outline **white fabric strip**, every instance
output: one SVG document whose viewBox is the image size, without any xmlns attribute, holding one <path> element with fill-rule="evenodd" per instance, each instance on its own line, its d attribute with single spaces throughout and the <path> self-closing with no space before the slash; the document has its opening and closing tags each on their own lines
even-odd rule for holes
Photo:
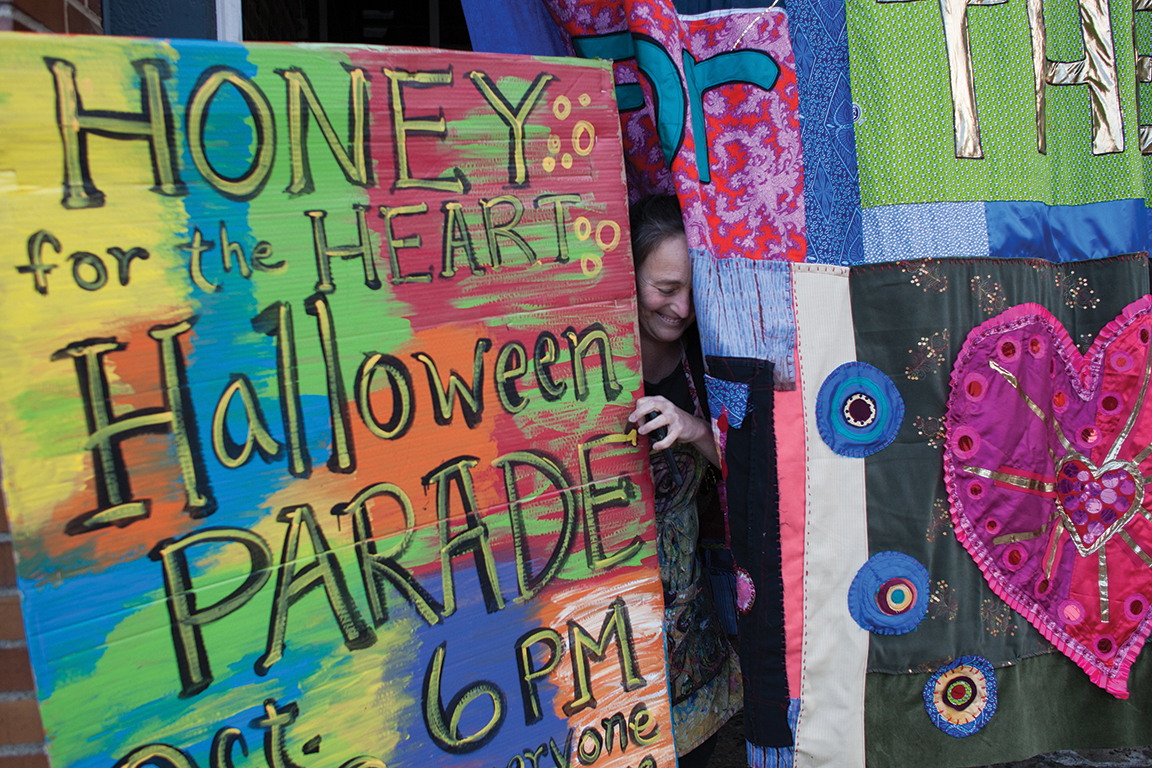
<svg viewBox="0 0 1152 768">
<path fill-rule="evenodd" d="M 804 613 L 800 712 L 796 732 L 795 768 L 863 768 L 865 763 L 864 722 L 865 674 L 869 642 L 868 633 L 854 622 L 848 610 L 848 591 L 854 576 L 868 558 L 865 494 L 864 460 L 836 456 L 821 439 L 815 420 L 815 405 L 820 386 L 836 367 L 856 359 L 847 268 L 827 265 L 793 264 L 793 285 L 797 330 L 796 339 L 797 359 L 804 402 L 806 467 Z M 780 453 L 795 447 L 777 446 Z"/>
</svg>

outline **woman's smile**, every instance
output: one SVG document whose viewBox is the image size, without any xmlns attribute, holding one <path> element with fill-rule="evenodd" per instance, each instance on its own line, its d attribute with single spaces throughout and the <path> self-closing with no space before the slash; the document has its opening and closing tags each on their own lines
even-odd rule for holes
<svg viewBox="0 0 1152 768">
<path fill-rule="evenodd" d="M 692 282 L 692 270 L 686 239 L 683 235 L 668 237 L 655 247 L 640 266 L 637 273 L 637 291 L 640 333 L 649 340 L 661 343 L 676 342 L 695 319 L 691 294 Z"/>
</svg>

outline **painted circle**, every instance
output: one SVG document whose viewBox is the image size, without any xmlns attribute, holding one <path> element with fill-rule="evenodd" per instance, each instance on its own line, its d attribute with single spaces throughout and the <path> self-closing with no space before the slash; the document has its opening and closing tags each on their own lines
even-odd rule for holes
<svg viewBox="0 0 1152 768">
<path fill-rule="evenodd" d="M 928 680 L 923 691 L 923 698 L 928 715 L 940 730 L 954 737 L 961 738 L 977 732 L 988 722 L 995 712 L 997 701 L 997 686 L 995 672 L 988 660 L 978 656 L 964 656 L 940 668 Z"/>
<path fill-rule="evenodd" d="M 595 144 L 595 128 L 591 123 L 585 120 L 580 120 L 573 127 L 571 143 L 574 151 L 579 155 L 586 156 L 590 154 L 594 148 Z"/>
<path fill-rule="evenodd" d="M 853 618 L 862 628 L 877 634 L 894 635 L 907 633 L 915 629 L 927 612 L 929 592 L 928 572 L 919 561 L 903 553 L 887 551 L 878 553 L 869 559 L 858 571 L 851 584 L 848 597 L 849 609 Z"/>
<path fill-rule="evenodd" d="M 555 155 L 560 152 L 562 144 L 560 137 L 557 135 L 553 134 L 548 137 L 547 143 L 547 147 L 550 154 Z"/>
<path fill-rule="evenodd" d="M 598 253 L 590 253 L 581 257 L 581 268 L 584 275 L 589 278 L 597 276 L 601 272 L 603 267 L 602 258 Z"/>
<path fill-rule="evenodd" d="M 564 153 L 561 157 L 561 166 L 566 169 L 570 169 L 573 164 L 573 159 L 570 153 Z"/>
<path fill-rule="evenodd" d="M 823 382 L 818 393 L 816 408 L 816 421 L 822 439 L 838 455 L 861 458 L 881 450 L 893 441 L 903 421 L 905 410 L 903 399 L 891 379 L 877 368 L 862 362 L 850 362 L 836 368 Z"/>
<path fill-rule="evenodd" d="M 555 117 L 559 120 L 563 121 L 568 117 L 571 111 L 571 102 L 567 96 L 561 95 L 554 100 L 552 107 Z"/>
<path fill-rule="evenodd" d="M 619 244 L 621 237 L 621 229 L 619 224 L 613 220 L 603 220 L 598 223 L 595 233 L 595 239 L 598 246 L 606 253 L 612 252 Z M 606 229 L 612 229 L 612 235 L 611 239 L 605 241 L 603 234 Z"/>
<path fill-rule="evenodd" d="M 581 216 L 574 220 L 573 225 L 577 239 L 581 241 L 587 240 L 592 235 L 592 226 L 590 221 L 587 217 Z"/>
<path fill-rule="evenodd" d="M 552 172 L 555 168 L 556 163 L 554 157 L 548 156 L 542 159 L 542 166 L 546 172 Z"/>
<path fill-rule="evenodd" d="M 578 102 L 581 106 L 586 107 L 591 103 L 591 96 L 587 93 L 582 93 L 578 98 Z"/>
</svg>

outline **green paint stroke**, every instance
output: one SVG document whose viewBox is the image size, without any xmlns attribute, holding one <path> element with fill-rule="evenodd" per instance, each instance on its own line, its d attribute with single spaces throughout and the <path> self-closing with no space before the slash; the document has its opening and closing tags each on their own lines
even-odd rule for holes
<svg viewBox="0 0 1152 768">
<path fill-rule="evenodd" d="M 329 247 L 357 243 L 358 229 L 353 205 L 369 205 L 369 191 L 349 182 L 310 113 L 306 145 L 314 191 L 296 197 L 285 192 L 291 182 L 286 83 L 274 70 L 301 67 L 315 89 L 336 135 L 346 146 L 350 135 L 348 97 L 351 79 L 344 65 L 355 65 L 346 53 L 334 48 L 310 48 L 308 57 L 301 57 L 299 48 L 284 46 L 257 46 L 250 49 L 249 60 L 259 67 L 258 81 L 273 101 L 278 146 L 275 166 L 265 190 L 249 203 L 249 225 L 254 237 L 272 242 L 276 261 L 286 261 L 282 274 L 258 274 L 253 282 L 257 305 L 260 310 L 280 300 L 291 303 L 296 334 L 301 395 L 326 395 L 327 389 L 316 320 L 305 312 L 304 301 L 315 293 L 318 276 L 311 217 L 305 211 L 325 211 L 324 224 Z M 375 291 L 365 286 L 362 262 L 358 259 L 331 259 L 332 280 L 337 289 L 329 297 L 338 340 L 342 342 L 369 326 L 373 336 L 401 345 L 411 338 L 410 305 L 395 299 L 387 275 L 387 265 L 376 258 L 382 285 Z M 379 120 L 387 102 L 386 80 L 370 83 L 369 103 L 374 116 L 372 131 L 388 130 Z M 345 346 L 341 369 L 349 392 L 359 361 L 347 353 L 369 351 Z M 376 185 L 387 185 L 392 157 L 372 158 Z M 378 256 L 381 246 L 374 235 L 368 251 Z M 376 224 L 375 214 L 369 210 L 370 226 Z"/>
<path fill-rule="evenodd" d="M 372 653 L 347 652 L 322 590 L 307 596 L 289 610 L 287 648 L 268 678 L 255 675 L 252 663 L 264 651 L 275 575 L 257 596 L 235 612 L 202 628 L 215 681 L 204 691 L 190 698 L 178 698 L 180 686 L 163 592 L 150 592 L 151 602 L 125 616 L 100 647 L 78 653 L 69 666 L 78 672 L 63 675 L 51 697 L 41 703 L 55 762 L 66 766 L 96 753 L 122 755 L 139 745 L 164 741 L 190 751 L 200 765 L 207 765 L 210 738 L 228 719 L 257 710 L 265 699 L 274 697 L 281 706 L 296 701 L 302 710 L 290 733 L 322 736 L 325 754 L 340 764 L 359 754 L 371 754 L 388 762 L 419 708 L 408 690 L 420 647 L 416 637 L 419 619 L 397 616 L 375 630 L 378 640 Z M 202 605 L 210 605 L 234 590 L 236 583 L 225 578 L 196 593 Z M 250 747 L 258 748 L 258 735 L 244 728 Z M 346 573 L 354 573 L 355 564 L 343 561 Z M 225 563 L 219 569 L 236 572 Z"/>
</svg>

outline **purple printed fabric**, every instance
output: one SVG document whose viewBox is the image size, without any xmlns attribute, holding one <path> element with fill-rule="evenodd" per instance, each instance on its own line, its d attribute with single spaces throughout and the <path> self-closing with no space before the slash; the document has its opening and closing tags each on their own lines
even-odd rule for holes
<svg viewBox="0 0 1152 768">
<path fill-rule="evenodd" d="M 632 197 L 675 189 L 684 210 L 690 247 L 707 251 L 714 258 L 805 260 L 806 254 L 803 157 L 800 138 L 799 93 L 786 13 L 781 9 L 740 10 L 680 17 L 669 0 L 547 0 L 548 7 L 572 40 L 578 53 L 614 59 Z M 629 109 L 623 87 L 639 85 L 643 103 Z"/>
</svg>

